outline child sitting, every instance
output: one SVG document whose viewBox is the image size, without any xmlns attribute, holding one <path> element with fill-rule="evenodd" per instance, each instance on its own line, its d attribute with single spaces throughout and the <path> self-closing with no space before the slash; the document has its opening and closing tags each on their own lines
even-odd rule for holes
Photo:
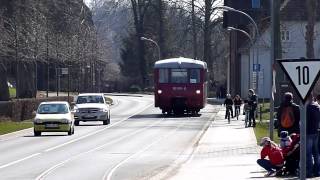
<svg viewBox="0 0 320 180">
<path fill-rule="evenodd" d="M 288 131 L 281 131 L 280 136 L 280 148 L 283 149 L 284 149 L 290 146 L 292 142 L 292 140 L 288 133 Z"/>
</svg>

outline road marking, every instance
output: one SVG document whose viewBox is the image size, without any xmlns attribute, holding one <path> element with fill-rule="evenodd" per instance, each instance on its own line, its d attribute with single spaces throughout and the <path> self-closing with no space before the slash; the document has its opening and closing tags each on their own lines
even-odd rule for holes
<svg viewBox="0 0 320 180">
<path fill-rule="evenodd" d="M 34 154 L 33 154 L 24 158 L 14 161 L 4 165 L 0 166 L 0 169 L 2 169 L 13 165 L 21 162 L 34 157 L 39 155 L 42 153 L 36 153 Z"/>
<path fill-rule="evenodd" d="M 180 125 L 173 130 L 169 133 L 168 134 L 163 136 L 156 141 L 155 141 L 147 146 L 141 150 L 131 155 L 125 159 L 123 160 L 114 167 L 111 170 L 111 171 L 105 173 L 102 179 L 103 180 L 111 180 L 113 173 L 120 167 L 131 159 L 138 155 L 139 155 L 144 152 L 150 148 L 155 144 L 170 136 L 170 135 L 174 133 L 181 127 L 186 123 L 184 121 L 184 123 Z"/>
<path fill-rule="evenodd" d="M 131 133 L 126 135 L 127 136 L 122 136 L 122 137 L 104 144 L 97 147 L 88 151 L 81 153 L 66 160 L 53 166 L 42 173 L 34 180 L 39 180 L 43 179 L 50 174 L 55 170 L 60 167 L 67 163 L 72 161 L 73 160 L 77 159 L 77 158 L 89 153 L 99 150 L 103 148 L 108 145 L 115 143 L 124 139 L 128 137 L 130 137 L 143 131 L 149 129 L 153 127 L 157 124 L 163 121 L 163 118 L 161 118 L 161 119 L 155 122 L 149 126 L 143 128 L 135 131 Z"/>
<path fill-rule="evenodd" d="M 103 131 L 110 128 L 115 126 L 121 123 L 138 114 L 144 111 L 153 105 L 154 104 L 150 104 L 140 111 L 137 112 L 130 116 L 123 119 L 118 122 L 106 127 L 102 129 L 88 134 L 84 136 L 82 136 L 80 137 L 67 142 L 50 148 L 45 150 L 45 152 L 49 152 L 57 149 L 70 144 L 78 141 L 90 136 L 94 135 Z"/>
</svg>

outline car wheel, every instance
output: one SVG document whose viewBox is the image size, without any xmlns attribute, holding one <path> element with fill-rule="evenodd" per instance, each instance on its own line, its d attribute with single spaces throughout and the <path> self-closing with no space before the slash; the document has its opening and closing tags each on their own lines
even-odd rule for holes
<svg viewBox="0 0 320 180">
<path fill-rule="evenodd" d="M 79 121 L 74 121 L 74 125 L 77 126 L 79 126 Z"/>
<path fill-rule="evenodd" d="M 41 136 L 41 132 L 39 131 L 34 131 L 34 136 Z"/>
<path fill-rule="evenodd" d="M 73 128 L 71 126 L 68 132 L 68 134 L 69 136 L 73 134 Z"/>
<path fill-rule="evenodd" d="M 110 120 L 104 120 L 103 123 L 103 125 L 107 125 L 110 124 Z"/>
</svg>

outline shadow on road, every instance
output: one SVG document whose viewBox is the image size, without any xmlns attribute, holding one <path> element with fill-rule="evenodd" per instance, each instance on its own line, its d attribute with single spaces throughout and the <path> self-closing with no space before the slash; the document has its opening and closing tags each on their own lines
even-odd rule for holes
<svg viewBox="0 0 320 180">
<path fill-rule="evenodd" d="M 31 135 L 27 135 L 22 137 L 32 137 L 36 138 L 47 137 L 55 137 L 66 136 L 70 136 L 66 134 L 67 135 L 61 134 L 48 134 L 44 135 L 38 136 Z"/>
</svg>

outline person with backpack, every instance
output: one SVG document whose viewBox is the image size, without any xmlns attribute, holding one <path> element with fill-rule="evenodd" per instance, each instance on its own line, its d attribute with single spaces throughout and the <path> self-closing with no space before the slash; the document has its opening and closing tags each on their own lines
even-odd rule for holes
<svg viewBox="0 0 320 180">
<path fill-rule="evenodd" d="M 282 131 L 288 131 L 288 134 L 297 133 L 295 134 L 300 134 L 300 128 L 299 124 L 300 120 L 300 110 L 298 105 L 293 102 L 293 95 L 291 92 L 287 92 L 284 95 L 284 97 L 283 101 L 278 109 L 277 113 L 278 127 L 278 136 L 280 137 L 281 130 Z"/>
<path fill-rule="evenodd" d="M 319 136 L 318 132 L 320 120 L 320 105 L 316 102 L 313 100 L 313 96 L 311 95 L 310 95 L 307 106 L 306 111 L 306 139 L 307 137 L 306 145 L 306 149 L 307 153 L 306 157 L 307 173 L 307 177 L 319 177 L 320 175 L 320 159 L 318 145 L 318 140 Z"/>
</svg>

